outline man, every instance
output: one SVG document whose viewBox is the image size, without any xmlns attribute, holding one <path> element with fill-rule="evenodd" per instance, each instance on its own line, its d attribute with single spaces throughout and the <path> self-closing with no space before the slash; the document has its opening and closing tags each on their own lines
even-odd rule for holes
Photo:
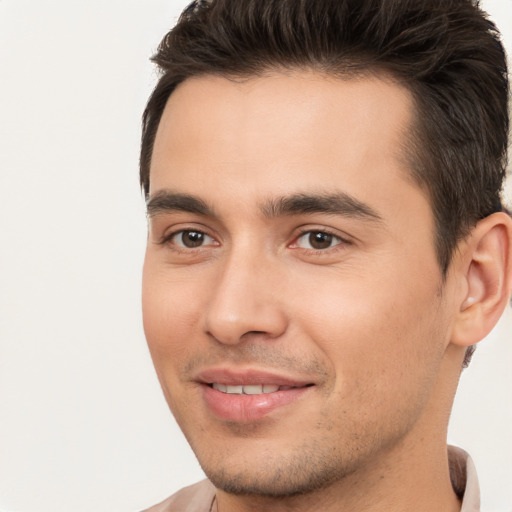
<svg viewBox="0 0 512 512">
<path fill-rule="evenodd" d="M 512 222 L 501 205 L 500 192 L 505 173 L 508 128 L 506 63 L 496 29 L 474 2 L 463 0 L 217 0 L 193 3 L 163 40 L 154 59 L 163 72 L 145 111 L 141 155 L 141 182 L 147 197 L 149 233 L 143 280 L 143 313 L 147 340 L 167 402 L 209 479 L 185 489 L 150 510 L 155 511 L 425 511 L 479 511 L 478 489 L 474 467 L 466 452 L 446 446 L 446 429 L 460 373 L 471 357 L 473 346 L 490 332 L 508 303 L 512 286 Z"/>
</svg>

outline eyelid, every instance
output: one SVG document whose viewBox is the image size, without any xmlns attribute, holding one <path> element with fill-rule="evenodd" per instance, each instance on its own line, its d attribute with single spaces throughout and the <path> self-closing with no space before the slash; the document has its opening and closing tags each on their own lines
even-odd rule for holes
<svg viewBox="0 0 512 512">
<path fill-rule="evenodd" d="M 159 245 L 165 245 L 171 243 L 172 239 L 179 234 L 188 231 L 193 232 L 200 233 L 212 239 L 216 244 L 207 244 L 206 246 L 212 245 L 219 245 L 219 243 L 214 235 L 207 228 L 203 226 L 199 226 L 199 227 L 187 224 L 182 225 L 169 227 L 169 228 L 165 230 L 156 243 Z M 194 248 L 190 248 L 182 247 L 187 250 L 191 250 Z M 200 246 L 195 249 L 201 249 L 205 246 Z M 172 244 L 176 247 L 181 247 L 180 245 Z"/>
<path fill-rule="evenodd" d="M 303 251 L 309 251 L 313 253 L 325 253 L 336 249 L 341 245 L 352 245 L 354 242 L 350 236 L 335 229 L 316 225 L 318 226 L 303 226 L 297 229 L 292 238 L 292 240 L 287 246 L 293 249 L 300 249 Z M 155 243 L 159 245 L 165 245 L 171 243 L 173 238 L 181 233 L 188 231 L 201 233 L 210 238 L 213 242 L 194 248 L 189 248 L 176 244 L 171 244 L 176 248 L 182 248 L 187 251 L 196 250 L 200 250 L 212 245 L 221 245 L 216 235 L 211 232 L 206 226 L 185 224 L 168 227 Z M 324 233 L 340 241 L 330 247 L 323 249 L 303 248 L 298 245 L 298 240 L 304 236 L 315 232 Z"/>
<path fill-rule="evenodd" d="M 185 229 L 175 232 L 169 239 L 169 241 L 172 241 L 172 244 L 180 248 L 180 250 L 188 250 L 204 248 L 204 247 L 212 245 L 214 241 L 213 237 L 212 237 L 206 233 L 196 230 L 189 230 Z M 203 243 L 200 245 L 192 247 L 188 247 L 183 241 L 184 233 L 189 233 L 201 234 Z M 182 240 L 180 242 L 180 236 Z"/>
<path fill-rule="evenodd" d="M 341 245 L 351 245 L 353 242 L 351 237 L 333 229 L 322 226 L 310 226 L 306 227 L 299 228 L 299 232 L 295 234 L 291 243 L 289 246 L 293 249 L 301 249 L 305 251 L 310 251 L 316 253 L 324 253 L 332 250 L 336 250 L 337 247 Z M 298 240 L 304 236 L 315 232 L 319 233 L 323 233 L 339 240 L 340 242 L 332 246 L 325 249 L 318 249 L 310 248 L 312 249 L 303 248 L 298 245 Z"/>
</svg>

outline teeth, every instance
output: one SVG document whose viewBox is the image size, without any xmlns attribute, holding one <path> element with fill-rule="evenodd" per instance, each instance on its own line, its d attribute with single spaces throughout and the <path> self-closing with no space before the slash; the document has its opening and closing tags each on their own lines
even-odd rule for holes
<svg viewBox="0 0 512 512">
<path fill-rule="evenodd" d="M 222 392 L 230 394 L 242 394 L 253 395 L 267 393 L 272 393 L 277 391 L 280 389 L 291 389 L 293 386 L 282 386 L 282 387 L 275 385 L 226 385 L 217 383 L 213 383 L 212 386 L 215 389 Z"/>
<path fill-rule="evenodd" d="M 259 385 L 246 385 L 244 386 L 243 387 L 243 393 L 246 394 L 251 395 L 262 394 L 263 392 L 263 386 Z"/>
</svg>

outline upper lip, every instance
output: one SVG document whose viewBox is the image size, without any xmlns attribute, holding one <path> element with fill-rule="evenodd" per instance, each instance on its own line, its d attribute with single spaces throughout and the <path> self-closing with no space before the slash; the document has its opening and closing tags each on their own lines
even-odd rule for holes
<svg viewBox="0 0 512 512">
<path fill-rule="evenodd" d="M 198 372 L 195 376 L 195 380 L 203 384 L 210 384 L 215 383 L 229 385 L 248 385 L 252 384 L 261 385 L 267 385 L 303 387 L 314 383 L 306 378 L 289 376 L 272 371 L 255 369 L 239 369 L 222 367 L 206 368 Z"/>
</svg>

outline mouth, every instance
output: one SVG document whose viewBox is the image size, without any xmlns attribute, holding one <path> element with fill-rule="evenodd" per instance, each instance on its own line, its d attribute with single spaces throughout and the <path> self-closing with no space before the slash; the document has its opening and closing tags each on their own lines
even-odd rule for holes
<svg viewBox="0 0 512 512">
<path fill-rule="evenodd" d="M 292 389 L 296 389 L 300 387 L 308 387 L 314 384 L 307 384 L 304 386 L 292 386 L 282 385 L 282 386 L 271 384 L 263 384 L 229 385 L 218 383 L 212 383 L 208 385 L 222 393 L 238 395 L 254 395 L 269 394 L 281 391 L 287 391 Z"/>
<path fill-rule="evenodd" d="M 306 380 L 257 370 L 238 371 L 225 369 L 210 369 L 200 373 L 197 380 L 202 390 L 202 399 L 210 413 L 219 420 L 242 423 L 258 421 L 263 419 L 282 410 L 291 412 L 291 408 L 298 405 L 301 399 L 314 388 L 315 384 Z"/>
</svg>

